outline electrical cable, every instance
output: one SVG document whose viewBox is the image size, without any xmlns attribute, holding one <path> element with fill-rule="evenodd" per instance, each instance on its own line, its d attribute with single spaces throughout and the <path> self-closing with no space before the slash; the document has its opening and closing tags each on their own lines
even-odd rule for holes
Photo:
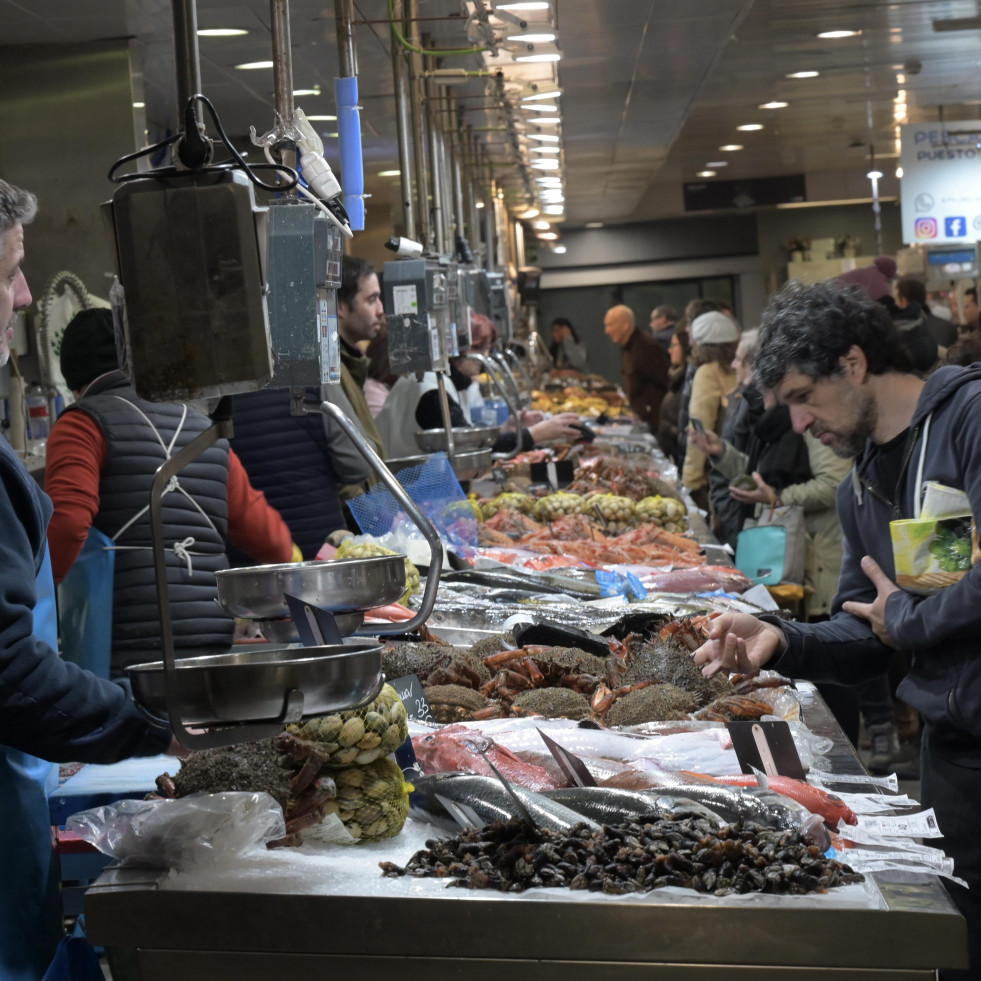
<svg viewBox="0 0 981 981">
<path fill-rule="evenodd" d="M 282 164 L 270 163 L 249 164 L 235 148 L 223 128 L 214 106 L 207 97 L 200 93 L 188 97 L 188 108 L 196 100 L 205 106 L 220 137 L 221 142 L 232 156 L 233 161 L 226 161 L 190 171 L 175 167 L 160 168 L 144 173 L 136 173 L 116 176 L 116 171 L 124 164 L 156 152 L 181 140 L 183 135 L 178 133 L 158 143 L 126 155 L 118 159 L 109 170 L 107 175 L 110 182 L 117 184 L 150 178 L 157 179 L 191 173 L 203 173 L 216 172 L 239 168 L 255 186 L 272 193 L 291 190 L 300 185 L 300 178 L 295 170 Z M 268 184 L 258 178 L 254 172 L 260 170 L 272 170 L 289 178 L 289 182 L 284 184 Z"/>
<path fill-rule="evenodd" d="M 403 35 L 396 22 L 394 15 L 394 5 L 393 0 L 388 0 L 388 9 L 391 32 L 401 46 L 412 53 L 429 56 L 463 55 L 480 53 L 489 50 L 488 46 L 473 47 L 458 49 L 424 49 L 410 43 Z"/>
<path fill-rule="evenodd" d="M 353 233 L 348 224 L 332 211 L 331 207 L 323 202 L 298 180 L 295 186 L 297 190 L 322 210 L 330 221 L 334 223 L 347 238 L 353 238 Z M 275 166 L 270 147 L 265 144 L 264 153 L 268 161 Z M 335 205 L 344 215 L 345 221 L 347 216 L 339 201 Z"/>
</svg>

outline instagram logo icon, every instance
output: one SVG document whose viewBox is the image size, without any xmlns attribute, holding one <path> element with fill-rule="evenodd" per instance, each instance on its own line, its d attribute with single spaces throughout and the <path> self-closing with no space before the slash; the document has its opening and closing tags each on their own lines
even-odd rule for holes
<svg viewBox="0 0 981 981">
<path fill-rule="evenodd" d="M 915 237 L 918 239 L 929 239 L 936 238 L 938 234 L 938 225 L 936 219 L 931 217 L 921 217 L 916 219 L 914 228 L 915 230 Z"/>
</svg>

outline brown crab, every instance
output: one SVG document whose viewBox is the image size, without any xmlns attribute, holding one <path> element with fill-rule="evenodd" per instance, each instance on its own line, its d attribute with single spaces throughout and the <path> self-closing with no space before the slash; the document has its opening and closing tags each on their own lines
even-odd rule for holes
<svg viewBox="0 0 981 981">
<path fill-rule="evenodd" d="M 500 717 L 507 714 L 499 703 L 491 701 L 485 696 L 472 688 L 454 684 L 431 685 L 425 689 L 426 698 L 433 716 L 439 723 L 452 723 L 468 720 L 476 720 Z"/>
</svg>

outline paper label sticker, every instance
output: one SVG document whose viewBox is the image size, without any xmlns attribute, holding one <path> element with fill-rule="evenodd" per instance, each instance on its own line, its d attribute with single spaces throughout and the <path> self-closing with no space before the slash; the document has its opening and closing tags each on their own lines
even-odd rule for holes
<svg viewBox="0 0 981 981">
<path fill-rule="evenodd" d="M 394 314 L 403 314 L 414 315 L 418 313 L 418 302 L 417 287 L 412 284 L 407 284 L 403 285 L 394 285 L 392 288 Z"/>
<path fill-rule="evenodd" d="M 850 840 L 864 843 L 877 842 L 883 838 L 900 837 L 927 838 L 936 838 L 943 837 L 943 833 L 940 829 L 933 808 L 924 811 L 907 815 L 860 816 L 858 825 L 848 827 L 844 832 Z"/>
</svg>

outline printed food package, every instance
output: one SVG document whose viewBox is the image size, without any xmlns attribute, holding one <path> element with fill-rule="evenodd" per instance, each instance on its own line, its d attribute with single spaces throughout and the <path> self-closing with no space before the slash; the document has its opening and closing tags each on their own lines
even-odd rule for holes
<svg viewBox="0 0 981 981">
<path fill-rule="evenodd" d="M 890 525 L 897 586 L 922 595 L 928 595 L 955 583 L 970 571 L 977 555 L 977 534 L 971 514 L 947 517 L 893 520 Z"/>
</svg>

